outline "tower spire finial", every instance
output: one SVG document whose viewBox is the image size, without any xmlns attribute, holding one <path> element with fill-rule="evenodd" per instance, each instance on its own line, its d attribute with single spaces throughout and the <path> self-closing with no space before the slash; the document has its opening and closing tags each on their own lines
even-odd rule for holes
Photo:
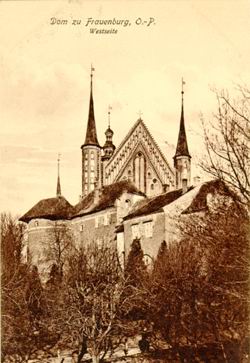
<svg viewBox="0 0 250 363">
<path fill-rule="evenodd" d="M 184 85 L 186 84 L 182 76 L 182 92 L 181 90 L 182 95 L 182 99 L 183 99 L 184 91 Z"/>
<path fill-rule="evenodd" d="M 109 104 L 108 109 L 108 128 L 110 128 L 110 117 L 112 108 Z"/>
<path fill-rule="evenodd" d="M 185 124 L 184 123 L 184 88 L 185 82 L 182 76 L 181 83 L 181 123 Z"/>
<path fill-rule="evenodd" d="M 182 107 L 182 111 L 183 113 L 184 103 L 184 85 L 186 84 L 182 76 L 182 79 L 181 90 L 182 88 L 181 93 L 181 99 Z"/>
<path fill-rule="evenodd" d="M 140 109 L 138 112 L 139 118 L 139 120 L 142 120 L 142 118 L 141 118 L 143 114 L 143 113 Z"/>
<path fill-rule="evenodd" d="M 93 89 L 93 73 L 95 70 L 95 69 L 92 64 L 91 62 L 90 77 L 90 96 L 91 100 L 93 97 L 92 93 Z"/>
<path fill-rule="evenodd" d="M 95 70 L 95 69 L 92 64 L 91 62 L 91 71 L 90 75 L 91 79 L 91 84 L 92 86 L 92 81 L 93 73 Z"/>
<path fill-rule="evenodd" d="M 60 158 L 61 154 L 59 153 L 58 152 L 57 165 L 57 170 L 58 174 L 57 179 L 57 191 L 56 193 L 57 197 L 61 196 L 61 192 L 60 177 Z"/>
</svg>

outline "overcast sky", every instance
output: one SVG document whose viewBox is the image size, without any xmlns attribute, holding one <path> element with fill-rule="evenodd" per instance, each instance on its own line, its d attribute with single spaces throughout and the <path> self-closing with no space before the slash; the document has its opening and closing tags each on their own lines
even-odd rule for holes
<svg viewBox="0 0 250 363">
<path fill-rule="evenodd" d="M 137 119 L 139 110 L 143 112 L 143 119 L 171 164 L 178 133 L 180 114 L 181 78 L 185 78 L 185 117 L 189 146 L 194 165 L 202 154 L 202 141 L 200 123 L 200 112 L 209 118 L 212 112 L 217 109 L 212 87 L 233 89 L 236 83 L 250 83 L 250 25 L 249 21 L 250 1 L 168 1 L 63 1 L 0 1 L 0 32 L 1 36 L 0 53 L 0 70 L 1 74 L 0 91 L 1 153 L 0 178 L 1 190 L 0 197 L 1 209 L 23 214 L 42 198 L 55 196 L 57 170 L 56 165 L 57 153 L 61 152 L 61 183 L 63 195 L 73 204 L 77 203 L 81 190 L 81 145 L 84 141 L 88 113 L 90 64 L 94 64 L 94 97 L 97 131 L 100 144 L 104 144 L 104 132 L 107 126 L 108 105 L 112 105 L 111 126 L 114 131 L 114 142 L 117 147 Z M 85 26 L 88 18 L 95 20 L 129 20 L 131 26 Z M 118 29 L 118 34 L 90 34 L 90 28 L 107 29 Z M 50 25 L 53 16 L 58 20 L 68 20 L 68 25 Z M 72 19 L 82 20 L 80 25 L 72 25 Z M 144 25 L 136 24 L 139 18 L 148 22 Z M 194 167 L 193 176 L 200 172 Z M 147 27 L 150 18 L 155 20 Z"/>
</svg>

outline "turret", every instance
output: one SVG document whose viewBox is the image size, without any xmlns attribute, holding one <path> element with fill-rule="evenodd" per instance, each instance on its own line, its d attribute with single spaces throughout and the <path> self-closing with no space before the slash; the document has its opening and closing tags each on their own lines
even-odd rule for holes
<svg viewBox="0 0 250 363">
<path fill-rule="evenodd" d="M 174 158 L 174 163 L 176 179 L 176 189 L 182 188 L 185 192 L 190 185 L 191 181 L 191 157 L 189 153 L 187 140 L 185 128 L 184 113 L 184 92 L 183 87 L 185 83 L 182 79 L 182 89 L 181 96 L 182 94 L 181 101 L 182 99 L 181 108 L 181 113 L 179 133 L 178 138 L 176 150 Z"/>
<path fill-rule="evenodd" d="M 101 148 L 98 141 L 96 129 L 95 119 L 94 112 L 93 89 L 93 83 L 92 81 L 94 68 L 91 65 L 91 70 L 90 79 L 91 77 L 90 86 L 90 91 L 89 112 L 87 126 L 85 141 L 81 147 L 82 151 L 82 196 L 86 195 L 90 192 L 95 189 L 95 182 L 98 187 L 101 182 L 100 172 L 101 154 Z"/>
<path fill-rule="evenodd" d="M 105 161 L 109 160 L 113 154 L 115 149 L 115 145 L 114 145 L 112 140 L 114 132 L 113 131 L 110 127 L 110 113 L 111 107 L 109 107 L 108 116 L 108 127 L 106 131 L 105 132 L 106 139 L 105 143 L 103 147 L 103 153 L 102 160 Z"/>
</svg>

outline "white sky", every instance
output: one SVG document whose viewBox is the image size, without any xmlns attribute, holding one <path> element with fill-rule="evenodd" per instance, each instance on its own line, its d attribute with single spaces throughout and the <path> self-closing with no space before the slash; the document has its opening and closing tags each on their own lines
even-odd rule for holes
<svg viewBox="0 0 250 363">
<path fill-rule="evenodd" d="M 80 147 L 85 138 L 89 96 L 89 74 L 91 61 L 96 69 L 94 76 L 94 96 L 96 120 L 99 143 L 104 144 L 104 132 L 107 126 L 107 106 L 112 105 L 111 126 L 115 133 L 113 142 L 118 145 L 137 119 L 139 110 L 143 112 L 142 118 L 171 163 L 178 133 L 180 114 L 181 77 L 185 78 L 185 116 L 189 147 L 194 164 L 202 153 L 202 142 L 200 127 L 200 112 L 208 117 L 217 107 L 211 87 L 232 89 L 238 83 L 248 83 L 250 79 L 249 61 L 250 57 L 250 2 L 240 1 L 108 1 L 73 1 L 0 1 L 0 32 L 1 36 L 0 53 L 0 115 L 1 128 L 0 141 L 0 183 L 1 187 L 0 200 L 1 209 L 23 214 L 41 199 L 55 195 L 57 170 L 56 166 L 57 152 L 62 153 L 61 172 L 62 194 L 73 204 L 77 202 L 81 189 L 81 154 Z M 117 28 L 119 33 L 93 35 L 85 25 L 88 16 L 94 19 L 128 19 L 132 25 L 127 27 L 104 26 L 99 28 Z M 52 17 L 60 19 L 81 19 L 82 25 L 49 25 Z M 147 20 L 151 17 L 155 19 L 155 24 L 148 27 L 134 24 L 138 17 Z M 194 167 L 193 177 L 199 171 Z"/>
</svg>

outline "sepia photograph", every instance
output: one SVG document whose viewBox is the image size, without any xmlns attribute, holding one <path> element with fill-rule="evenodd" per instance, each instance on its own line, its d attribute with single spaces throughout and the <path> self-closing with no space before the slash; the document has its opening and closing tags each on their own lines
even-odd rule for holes
<svg viewBox="0 0 250 363">
<path fill-rule="evenodd" d="M 53 0 L 1 0 L 0 5 L 0 113 L 1 299 L 1 363 L 119 363 L 246 363 L 250 361 L 250 243 L 249 239 L 250 165 L 250 2 L 245 0 Z"/>
</svg>

